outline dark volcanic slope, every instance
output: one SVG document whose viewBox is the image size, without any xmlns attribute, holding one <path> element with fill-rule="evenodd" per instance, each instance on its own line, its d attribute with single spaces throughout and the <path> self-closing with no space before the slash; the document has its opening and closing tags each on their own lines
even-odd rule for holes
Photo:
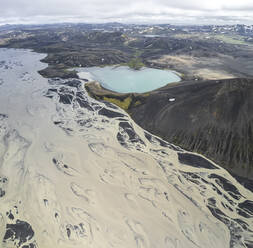
<svg viewBox="0 0 253 248">
<path fill-rule="evenodd" d="M 144 128 L 172 142 L 192 151 L 196 151 L 207 156 L 230 170 L 238 175 L 245 176 L 249 178 L 253 178 L 253 79 L 233 79 L 229 80 L 179 83 L 167 86 L 151 94 L 143 104 L 131 109 L 131 113 L 134 120 Z"/>
</svg>

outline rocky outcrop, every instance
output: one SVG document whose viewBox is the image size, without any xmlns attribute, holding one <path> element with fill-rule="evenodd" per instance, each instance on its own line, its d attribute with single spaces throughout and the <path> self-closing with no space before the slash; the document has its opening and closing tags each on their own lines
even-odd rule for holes
<svg viewBox="0 0 253 248">
<path fill-rule="evenodd" d="M 228 79 L 227 80 L 211 81 L 202 81 L 186 82 L 171 84 L 154 92 L 147 97 L 144 103 L 134 107 L 130 111 L 133 119 L 144 128 L 186 149 L 198 152 L 205 155 L 237 175 L 250 178 L 253 178 L 253 79 Z"/>
</svg>

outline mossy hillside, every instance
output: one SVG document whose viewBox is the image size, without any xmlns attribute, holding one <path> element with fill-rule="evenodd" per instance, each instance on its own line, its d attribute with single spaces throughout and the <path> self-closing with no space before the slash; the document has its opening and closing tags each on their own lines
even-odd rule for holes
<svg viewBox="0 0 253 248">
<path fill-rule="evenodd" d="M 122 102 L 122 100 L 110 97 L 103 97 L 103 100 L 110 102 L 125 110 L 129 110 L 128 109 L 132 101 L 132 97 L 130 96 L 126 97 Z"/>
<path fill-rule="evenodd" d="M 130 68 L 135 70 L 139 70 L 143 67 L 145 66 L 141 59 L 139 58 L 133 58 L 135 59 L 131 59 L 127 64 Z"/>
<path fill-rule="evenodd" d="M 133 93 L 127 93 L 123 94 L 121 93 L 113 92 L 104 88 L 97 82 L 91 82 L 85 84 L 85 87 L 90 97 L 92 97 L 96 99 L 96 100 L 100 100 L 107 101 L 116 105 L 124 110 L 128 112 L 133 108 L 145 103 L 146 99 L 150 94 L 149 92 L 143 94 Z"/>
<path fill-rule="evenodd" d="M 147 93 L 144 95 L 140 94 L 138 95 L 130 93 L 129 92 L 123 99 L 122 96 L 119 96 L 111 94 L 110 96 L 103 96 L 102 99 L 103 100 L 107 101 L 116 105 L 121 108 L 127 112 L 131 112 L 131 109 L 136 107 L 144 103 L 145 103 L 145 99 L 150 95 Z M 97 99 L 98 96 L 96 95 L 92 97 L 94 97 Z M 99 97 L 100 99 L 102 98 L 100 97 Z"/>
</svg>

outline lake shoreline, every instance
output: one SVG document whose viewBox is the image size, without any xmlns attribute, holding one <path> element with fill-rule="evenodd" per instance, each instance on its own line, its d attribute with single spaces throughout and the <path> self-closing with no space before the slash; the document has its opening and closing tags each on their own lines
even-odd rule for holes
<svg viewBox="0 0 253 248">
<path fill-rule="evenodd" d="M 101 68 L 99 67 L 77 68 L 77 73 L 80 79 L 86 79 L 90 81 L 96 81 L 100 83 L 104 88 L 114 92 L 123 93 L 138 93 L 140 94 L 158 89 L 167 85 L 168 84 L 181 81 L 180 75 L 174 71 L 168 70 L 162 70 L 153 68 L 145 67 L 139 70 L 134 70 L 126 66 L 117 65 L 119 66 L 109 66 Z"/>
<path fill-rule="evenodd" d="M 106 101 L 114 104 L 128 112 L 129 108 L 135 107 L 145 102 L 145 100 L 150 94 L 150 92 L 142 93 L 120 93 L 104 88 L 100 83 L 95 81 L 91 81 L 86 83 L 85 86 L 86 91 L 88 92 L 89 96 L 97 100 L 104 101 Z"/>
</svg>

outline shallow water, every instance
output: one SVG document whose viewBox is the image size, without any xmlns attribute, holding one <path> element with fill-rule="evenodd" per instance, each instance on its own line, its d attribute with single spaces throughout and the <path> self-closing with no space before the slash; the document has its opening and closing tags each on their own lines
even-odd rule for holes
<svg viewBox="0 0 253 248">
<path fill-rule="evenodd" d="M 85 247 L 100 248 L 118 247 L 123 248 L 193 248 L 200 247 L 211 248 L 215 247 L 232 248 L 252 247 L 253 241 L 252 229 L 253 225 L 253 193 L 243 187 L 225 170 L 198 155 L 189 153 L 150 134 L 134 123 L 126 113 L 110 103 L 100 102 L 90 98 L 85 90 L 83 81 L 78 80 L 44 79 L 36 72 L 47 66 L 39 61 L 45 56 L 28 51 L 0 49 L 0 203 L 0 247 L 17 248 L 42 248 L 46 247 L 63 248 Z"/>
<path fill-rule="evenodd" d="M 179 76 L 172 71 L 166 70 L 162 70 L 150 68 L 144 68 L 140 70 L 133 70 L 128 67 L 124 66 L 114 67 L 112 66 L 102 67 L 78 68 L 80 78 L 84 78 L 91 79 L 95 80 L 101 83 L 105 88 L 121 93 L 127 93 L 131 92 L 142 93 L 150 91 L 164 86 L 169 83 L 181 81 L 180 80 Z M 90 76 L 86 74 L 90 72 Z"/>
</svg>

